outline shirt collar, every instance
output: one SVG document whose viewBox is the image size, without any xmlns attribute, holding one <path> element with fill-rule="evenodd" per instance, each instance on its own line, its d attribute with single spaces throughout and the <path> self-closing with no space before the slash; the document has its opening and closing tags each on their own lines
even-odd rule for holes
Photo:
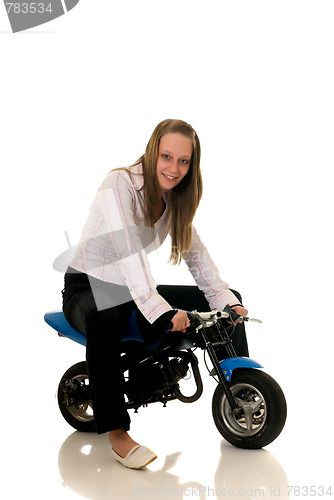
<svg viewBox="0 0 334 500">
<path fill-rule="evenodd" d="M 135 189 L 138 191 L 142 189 L 144 184 L 144 178 L 142 162 L 138 164 L 131 167 L 130 172 L 131 181 Z M 167 191 L 163 196 L 164 201 L 168 204 L 170 194 L 171 193 Z"/>
</svg>

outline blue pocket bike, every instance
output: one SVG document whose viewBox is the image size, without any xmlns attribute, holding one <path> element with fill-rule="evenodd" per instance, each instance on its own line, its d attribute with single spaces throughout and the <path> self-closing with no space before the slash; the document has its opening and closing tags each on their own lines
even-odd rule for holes
<svg viewBox="0 0 334 500">
<path fill-rule="evenodd" d="M 193 351 L 200 349 L 204 351 L 204 360 L 210 374 L 217 382 L 212 401 L 212 413 L 215 424 L 219 432 L 229 443 L 240 448 L 253 449 L 262 448 L 275 440 L 284 427 L 287 411 L 286 401 L 282 390 L 276 381 L 262 370 L 262 366 L 254 360 L 247 357 L 237 356 L 233 346 L 233 332 L 237 320 L 250 321 L 260 321 L 238 316 L 228 305 L 223 311 L 214 310 L 202 313 L 195 311 L 188 313 L 191 323 L 186 333 L 176 332 L 166 332 L 165 338 L 161 338 L 155 343 L 149 346 L 145 344 L 135 320 L 135 312 L 131 316 L 127 328 L 122 335 L 122 365 L 124 377 L 124 392 L 127 409 L 134 409 L 135 414 L 141 406 L 145 407 L 152 403 L 161 402 L 165 407 L 168 401 L 177 399 L 186 403 L 194 402 L 202 395 L 203 386 L 197 358 Z M 94 418 L 89 387 L 89 379 L 85 360 L 69 368 L 61 378 L 58 389 L 58 402 L 61 413 L 67 422 L 78 431 L 95 432 Z M 65 318 L 61 310 L 45 313 L 45 321 L 62 336 L 66 337 L 84 346 L 86 342 L 85 336 L 71 327 Z M 189 374 L 194 377 L 195 387 L 190 395 L 185 395 L 180 386 L 182 379 L 189 379 Z M 224 359 L 219 359 L 218 351 L 224 346 Z M 206 363 L 206 352 L 212 364 L 211 370 Z"/>
</svg>

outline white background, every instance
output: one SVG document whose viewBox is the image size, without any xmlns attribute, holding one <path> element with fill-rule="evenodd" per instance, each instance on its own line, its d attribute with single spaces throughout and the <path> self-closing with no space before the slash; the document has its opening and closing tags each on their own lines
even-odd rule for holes
<svg viewBox="0 0 334 500">
<path fill-rule="evenodd" d="M 196 491 L 185 488 L 202 485 L 201 498 L 223 497 L 223 487 L 230 488 L 229 496 L 243 488 L 248 499 L 257 488 L 265 488 L 267 498 L 286 497 L 288 485 L 333 487 L 331 462 L 333 448 L 332 341 L 333 266 L 332 219 L 333 119 L 334 113 L 333 28 L 334 4 L 329 1 L 249 1 L 146 0 L 138 1 L 83 0 L 69 13 L 45 25 L 12 35 L 4 6 L 0 6 L 1 74 L 0 78 L 2 333 L 0 366 L 2 403 L 1 448 L 4 498 L 109 498 L 163 497 L 171 487 L 174 497 L 196 497 Z M 201 139 L 204 195 L 194 223 L 226 281 L 241 293 L 251 316 L 263 318 L 263 325 L 247 325 L 250 352 L 283 387 L 288 403 L 288 420 L 283 433 L 265 450 L 250 453 L 227 445 L 216 430 L 209 411 L 214 384 L 203 368 L 205 395 L 191 406 L 172 401 L 167 408 L 149 407 L 132 416 L 132 437 L 154 448 L 159 456 L 148 472 L 130 471 L 109 459 L 106 437 L 75 435 L 59 413 L 54 395 L 61 375 L 71 364 L 84 359 L 84 349 L 57 336 L 43 321 L 44 312 L 61 308 L 62 274 L 53 269 L 53 260 L 67 249 L 66 230 L 73 246 L 78 240 L 96 189 L 110 169 L 131 164 L 141 155 L 156 124 L 168 117 L 189 121 Z M 168 242 L 151 260 L 156 283 L 193 283 L 186 269 L 166 265 L 169 250 Z"/>
</svg>

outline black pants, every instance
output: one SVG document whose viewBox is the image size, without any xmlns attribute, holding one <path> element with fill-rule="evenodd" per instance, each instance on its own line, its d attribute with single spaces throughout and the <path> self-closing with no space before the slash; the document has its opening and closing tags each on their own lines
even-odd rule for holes
<svg viewBox="0 0 334 500">
<path fill-rule="evenodd" d="M 117 429 L 130 430 L 130 418 L 126 409 L 123 390 L 123 376 L 121 366 L 121 333 L 127 324 L 131 311 L 136 310 L 138 323 L 145 342 L 149 344 L 165 333 L 166 328 L 160 327 L 160 332 L 155 325 L 151 325 L 139 311 L 126 287 L 103 282 L 69 268 L 64 278 L 63 301 L 63 310 L 65 317 L 72 327 L 85 334 L 86 338 L 86 358 L 96 429 L 98 434 Z M 177 308 L 187 310 L 209 311 L 210 309 L 203 293 L 196 286 L 160 285 L 156 289 L 171 305 Z M 234 335 L 234 347 L 239 356 L 249 356 L 244 324 L 237 325 Z M 112 304 L 115 297 L 124 296 L 124 303 L 102 309 L 96 306 L 96 293 L 103 295 L 106 303 Z M 238 298 L 241 304 L 241 298 L 238 292 L 232 291 Z"/>
</svg>

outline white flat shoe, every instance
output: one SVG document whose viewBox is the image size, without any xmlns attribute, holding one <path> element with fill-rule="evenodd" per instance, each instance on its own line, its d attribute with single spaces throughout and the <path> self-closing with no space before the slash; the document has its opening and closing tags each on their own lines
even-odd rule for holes
<svg viewBox="0 0 334 500">
<path fill-rule="evenodd" d="M 116 460 L 125 466 L 129 468 L 137 469 L 141 469 L 145 467 L 150 463 L 157 458 L 157 455 L 151 450 L 144 446 L 139 445 L 135 445 L 128 453 L 124 458 L 120 457 L 112 448 L 111 450 L 112 454 L 115 459 Z"/>
</svg>

